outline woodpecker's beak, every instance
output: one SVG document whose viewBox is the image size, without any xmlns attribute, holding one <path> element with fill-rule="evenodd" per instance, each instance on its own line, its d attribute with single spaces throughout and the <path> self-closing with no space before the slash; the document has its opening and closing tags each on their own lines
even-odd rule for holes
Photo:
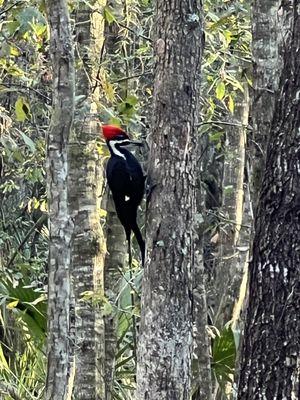
<svg viewBox="0 0 300 400">
<path fill-rule="evenodd" d="M 127 139 L 126 140 L 120 141 L 119 146 L 129 146 L 133 145 L 138 146 L 143 146 L 143 142 L 135 140 L 131 140 Z"/>
<path fill-rule="evenodd" d="M 142 141 L 134 140 L 130 140 L 130 145 L 143 146 L 143 142 Z"/>
</svg>

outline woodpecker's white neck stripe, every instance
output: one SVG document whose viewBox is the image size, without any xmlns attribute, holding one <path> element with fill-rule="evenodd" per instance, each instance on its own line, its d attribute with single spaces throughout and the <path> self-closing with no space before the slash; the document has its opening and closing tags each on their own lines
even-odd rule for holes
<svg viewBox="0 0 300 400">
<path fill-rule="evenodd" d="M 127 139 L 123 139 L 125 140 L 110 140 L 109 143 L 111 150 L 112 151 L 114 155 L 121 157 L 126 160 L 126 159 L 125 155 L 120 152 L 117 148 L 116 145 L 121 144 L 128 143 L 129 145 L 130 141 Z"/>
</svg>

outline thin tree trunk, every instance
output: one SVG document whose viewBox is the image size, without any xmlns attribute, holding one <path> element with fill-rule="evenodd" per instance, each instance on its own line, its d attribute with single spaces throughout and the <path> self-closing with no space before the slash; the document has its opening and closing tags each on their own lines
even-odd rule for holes
<svg viewBox="0 0 300 400">
<path fill-rule="evenodd" d="M 104 273 L 105 279 L 105 296 L 114 306 L 118 307 L 118 297 L 121 279 L 127 259 L 127 245 L 125 239 L 125 233 L 123 228 L 116 213 L 114 202 L 111 194 L 108 188 L 106 197 L 105 195 L 104 207 L 107 211 L 106 224 L 107 252 L 105 259 L 105 269 Z M 106 400 L 113 399 L 113 387 L 115 372 L 115 358 L 117 350 L 117 328 L 118 322 L 116 308 L 114 308 L 111 314 L 105 316 L 104 320 L 105 324 L 105 365 Z M 115 21 L 109 24 L 106 20 L 104 33 L 105 37 L 104 47 L 106 58 L 109 62 L 110 71 L 115 76 L 120 76 L 120 63 L 124 62 L 119 56 L 118 52 L 120 45 L 120 27 Z M 122 3 L 116 4 L 115 0 L 107 0 L 107 7 L 113 8 L 115 16 L 121 19 L 122 11 Z M 107 102 L 105 95 L 101 102 Z"/>
<path fill-rule="evenodd" d="M 76 53 L 78 67 L 76 84 L 77 88 L 77 98 L 81 96 L 76 108 L 75 129 L 70 141 L 68 157 L 70 161 L 69 186 L 70 195 L 69 199 L 70 211 L 74 227 L 72 239 L 72 277 L 75 306 L 73 318 L 73 324 L 75 332 L 75 361 L 76 369 L 73 395 L 76 400 L 85 399 L 105 399 L 105 356 L 104 323 L 101 309 L 104 296 L 104 278 L 103 273 L 106 250 L 103 232 L 100 221 L 101 197 L 103 193 L 103 162 L 97 150 L 97 144 L 100 134 L 96 101 L 99 99 L 99 89 L 95 84 L 96 67 L 103 43 L 103 19 L 100 13 L 90 7 L 94 4 L 97 8 L 99 2 L 95 1 L 80 5 L 75 15 L 77 44 Z"/>
<path fill-rule="evenodd" d="M 257 204 L 265 162 L 266 145 L 270 131 L 279 80 L 280 72 L 282 68 L 282 56 L 280 52 L 283 43 L 285 39 L 288 28 L 282 21 L 282 0 L 254 0 L 252 8 L 253 12 L 252 21 L 253 19 L 252 30 L 253 40 L 252 45 L 253 65 L 254 87 L 254 92 L 252 108 L 252 118 L 253 132 L 251 144 L 252 150 L 252 168 L 253 166 L 252 187 L 254 204 Z"/>
<path fill-rule="evenodd" d="M 70 318 L 71 296 L 70 280 L 71 250 L 70 246 L 71 234 L 71 225 L 68 205 L 69 189 L 67 184 L 69 169 L 67 154 L 67 148 L 72 127 L 74 112 L 74 98 L 75 86 L 73 45 L 67 3 L 63 0 L 51 0 L 46 3 L 51 33 L 51 52 L 54 78 L 54 107 L 49 131 L 47 147 L 47 180 L 49 215 L 50 231 L 49 273 L 48 288 L 48 363 L 46 389 L 46 399 L 50 400 L 71 399 L 73 380 L 73 367 L 71 362 L 72 344 L 70 334 Z"/>
<path fill-rule="evenodd" d="M 116 303 L 120 287 L 121 275 L 120 271 L 123 271 L 127 253 L 127 246 L 125 240 L 125 234 L 123 226 L 121 225 L 116 213 L 115 208 L 111 194 L 109 192 L 107 203 L 106 235 L 107 239 L 107 252 L 105 260 L 105 288 L 106 296 L 112 304 Z M 106 377 L 105 381 L 106 385 L 106 399 L 109 400 L 112 398 L 115 364 L 115 356 L 117 349 L 117 319 L 115 309 L 113 312 L 104 318 L 105 324 L 105 333 Z"/>
<path fill-rule="evenodd" d="M 300 326 L 300 269 L 300 254 L 299 250 L 300 232 L 300 159 L 299 134 L 300 126 L 299 103 L 300 71 L 300 27 L 299 0 L 291 1 L 293 16 L 293 22 L 290 39 L 284 45 L 284 62 L 274 114 L 266 160 L 266 164 L 255 224 L 255 234 L 253 246 L 253 259 L 250 265 L 249 302 L 245 333 L 239 389 L 239 399 L 272 399 L 276 400 L 300 398 L 299 372 L 300 364 L 300 342 L 299 338 Z M 290 4 L 283 5 L 290 11 Z"/>
<path fill-rule="evenodd" d="M 244 196 L 244 182 L 245 162 L 246 140 L 246 128 L 243 128 L 248 125 L 249 109 L 249 104 L 248 87 L 244 85 L 245 91 L 240 96 L 236 103 L 234 116 L 235 122 L 242 125 L 243 127 L 232 128 L 227 131 L 227 137 L 225 146 L 226 151 L 224 163 L 224 179 L 223 183 L 224 191 L 222 213 L 226 219 L 222 223 L 224 227 L 221 231 L 220 236 L 221 245 L 220 250 L 221 261 L 218 267 L 217 275 L 215 281 L 215 295 L 218 300 L 216 313 L 214 322 L 216 326 L 223 327 L 227 322 L 231 320 L 233 308 L 238 296 L 239 288 L 243 277 L 244 265 L 240 263 L 239 240 L 241 230 L 247 230 L 247 228 L 242 227 Z M 248 228 L 248 238 L 250 239 L 250 233 Z"/>
<path fill-rule="evenodd" d="M 193 393 L 192 400 L 210 400 L 212 393 L 212 386 L 210 358 L 210 340 L 207 332 L 208 316 L 207 308 L 206 279 L 204 267 L 203 252 L 204 235 L 202 233 L 203 227 L 199 222 L 198 233 L 198 239 L 196 243 L 197 248 L 195 261 L 194 276 L 193 305 L 193 342 L 194 342 L 192 367 L 193 377 L 193 383 L 192 387 Z M 205 208 L 205 199 L 203 195 L 201 176 L 203 166 L 201 162 L 198 162 L 197 175 L 197 189 L 196 194 L 197 212 L 196 214 L 202 224 L 203 216 Z M 204 148 L 203 138 L 198 138 L 199 147 Z M 199 153 L 199 161 L 203 152 L 203 148 Z"/>
<path fill-rule="evenodd" d="M 192 368 L 193 375 L 193 400 L 210 400 L 212 393 L 211 367 L 210 362 L 210 342 L 207 331 L 207 305 L 206 292 L 204 282 L 204 271 L 202 253 L 199 249 L 203 248 L 202 243 L 198 241 L 198 252 L 195 264 L 194 285 L 193 297 L 194 303 L 194 307 L 193 311 L 194 317 L 193 327 L 194 345 L 193 354 L 194 352 L 193 369 Z"/>
<path fill-rule="evenodd" d="M 156 5 L 156 40 L 155 45 L 156 63 L 153 113 L 154 117 L 149 166 L 150 181 L 152 192 L 147 214 L 147 260 L 144 273 L 140 335 L 138 351 L 137 380 L 137 399 L 163 400 L 168 399 L 189 399 L 191 386 L 193 283 L 195 256 L 195 241 L 196 235 L 194 227 L 196 208 L 196 175 L 197 153 L 196 127 L 198 115 L 199 79 L 202 50 L 201 2 L 184 0 L 157 0 Z"/>
</svg>

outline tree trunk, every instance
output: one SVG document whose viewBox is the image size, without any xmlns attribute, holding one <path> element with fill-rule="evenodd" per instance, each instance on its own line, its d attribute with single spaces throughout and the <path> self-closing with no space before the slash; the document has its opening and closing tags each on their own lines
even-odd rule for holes
<svg viewBox="0 0 300 400">
<path fill-rule="evenodd" d="M 68 157 L 70 161 L 69 185 L 70 197 L 70 211 L 74 227 L 72 239 L 72 277 L 75 306 L 73 321 L 75 333 L 75 361 L 76 369 L 73 395 L 77 400 L 84 399 L 105 399 L 105 368 L 104 323 L 101 312 L 104 296 L 104 279 L 103 275 L 104 261 L 106 250 L 104 237 L 100 221 L 101 198 L 103 191 L 103 162 L 97 150 L 97 143 L 100 133 L 96 100 L 97 102 L 99 98 L 99 89 L 95 84 L 96 67 L 103 43 L 103 19 L 99 12 L 92 9 L 91 4 L 96 6 L 100 3 L 96 2 L 89 2 L 89 6 L 81 4 L 75 14 L 76 26 L 77 52 L 76 54 L 78 67 L 76 84 L 77 88 L 77 98 L 81 96 L 76 108 L 75 129 L 70 141 Z"/>
<path fill-rule="evenodd" d="M 106 209 L 107 211 L 106 226 L 107 248 L 107 253 L 105 259 L 105 290 L 106 296 L 113 305 L 118 306 L 118 301 L 117 299 L 120 287 L 121 277 L 120 271 L 123 271 L 127 253 L 127 246 L 125 240 L 125 234 L 123 226 L 121 225 L 116 213 L 111 193 L 109 193 L 108 196 Z M 105 381 L 106 385 L 106 400 L 112 399 L 115 364 L 115 356 L 117 349 L 117 314 L 114 309 L 113 312 L 104 318 L 105 326 L 105 353 L 106 359 L 105 363 L 106 373 L 106 377 Z"/>
<path fill-rule="evenodd" d="M 67 154 L 67 148 L 72 127 L 74 112 L 74 99 L 75 85 L 73 44 L 68 11 L 66 1 L 62 0 L 51 0 L 46 3 L 51 33 L 51 50 L 54 79 L 54 107 L 49 131 L 47 147 L 47 180 L 49 215 L 50 228 L 48 298 L 48 364 L 46 388 L 46 399 L 71 399 L 73 375 L 73 369 L 70 358 L 72 345 L 70 334 L 70 318 L 71 296 L 70 280 L 71 250 L 70 246 L 71 234 L 71 223 L 68 205 L 69 192 L 67 183 L 69 170 Z"/>
<path fill-rule="evenodd" d="M 222 328 L 226 323 L 232 319 L 232 313 L 238 294 L 244 271 L 244 264 L 240 263 L 241 257 L 239 249 L 240 244 L 239 242 L 241 230 L 247 230 L 242 224 L 244 199 L 244 182 L 245 162 L 246 140 L 246 126 L 248 125 L 249 109 L 249 103 L 248 88 L 246 84 L 244 86 L 244 93 L 239 96 L 235 104 L 234 122 L 242 127 L 232 127 L 226 133 L 224 169 L 224 176 L 223 185 L 224 189 L 222 213 L 225 220 L 221 221 L 223 228 L 220 232 L 220 253 L 221 259 L 219 264 L 215 281 L 215 301 L 217 301 L 217 306 L 214 322 L 218 328 Z M 250 233 L 248 229 L 248 239 L 250 239 Z M 246 253 L 243 248 L 242 253 Z"/>
<path fill-rule="evenodd" d="M 205 239 L 202 233 L 203 227 L 199 222 L 198 233 L 198 239 L 196 243 L 197 253 L 196 251 L 197 258 L 195 259 L 194 276 L 193 305 L 193 352 L 192 371 L 193 375 L 192 390 L 193 391 L 192 400 L 210 400 L 212 393 L 212 386 L 210 356 L 210 339 L 207 332 L 208 316 L 207 296 L 205 284 L 207 283 L 206 280 L 204 260 L 204 245 Z M 196 191 L 197 217 L 202 223 L 205 207 L 205 198 L 203 194 L 201 177 L 204 164 L 199 161 L 197 169 L 197 189 Z M 202 137 L 198 137 L 198 143 L 201 150 L 199 159 L 203 153 L 203 148 L 205 148 L 204 142 Z"/>
<path fill-rule="evenodd" d="M 207 303 L 205 286 L 204 281 L 203 253 L 198 250 L 198 259 L 195 263 L 193 299 L 194 303 L 193 313 L 194 317 L 193 326 L 193 339 L 194 344 L 193 353 L 193 366 L 192 370 L 193 374 L 193 400 L 210 400 L 212 393 L 211 367 L 210 360 L 210 341 L 207 332 Z M 198 241 L 198 249 L 203 249 L 202 241 Z"/>
<path fill-rule="evenodd" d="M 137 372 L 137 400 L 148 399 L 154 400 L 175 399 L 182 400 L 189 399 L 191 386 L 193 283 L 195 256 L 195 231 L 194 226 L 196 211 L 196 175 L 197 153 L 196 127 L 198 115 L 199 79 L 202 50 L 201 2 L 184 0 L 156 0 L 156 40 L 155 44 L 156 64 L 154 90 L 153 127 L 149 165 L 149 173 L 151 189 L 151 198 L 147 213 L 147 260 L 144 273 L 140 335 Z"/>
<path fill-rule="evenodd" d="M 127 258 L 127 244 L 125 238 L 125 232 L 116 213 L 114 202 L 111 193 L 107 186 L 107 195 L 105 196 L 104 207 L 107 212 L 106 223 L 107 253 L 105 259 L 105 268 L 104 272 L 105 282 L 105 296 L 115 307 L 112 312 L 104 317 L 105 327 L 105 362 L 106 376 L 105 380 L 106 386 L 106 400 L 113 399 L 113 386 L 115 374 L 115 358 L 117 351 L 117 342 L 118 314 L 116 310 L 118 306 L 118 296 L 120 288 L 120 284 Z M 108 23 L 106 20 L 104 33 L 105 37 L 104 47 L 107 64 L 110 68 L 110 74 L 117 76 L 121 76 L 120 63 L 124 62 L 118 53 L 121 37 L 119 32 L 120 28 L 117 22 Z M 119 21 L 122 15 L 122 3 L 117 3 L 113 0 L 107 0 L 107 7 L 112 8 Z M 105 93 L 101 102 L 106 105 L 107 101 Z"/>
<path fill-rule="evenodd" d="M 253 133 L 251 142 L 252 152 L 253 175 L 252 180 L 254 203 L 256 206 L 261 183 L 265 161 L 266 146 L 270 130 L 270 126 L 273 115 L 280 74 L 282 67 L 282 59 L 281 48 L 285 40 L 288 29 L 288 23 L 283 21 L 282 14 L 281 0 L 254 0 L 253 7 L 253 18 L 252 31 L 253 37 L 252 48 L 253 62 L 254 94 L 252 108 L 252 117 Z"/>
<path fill-rule="evenodd" d="M 299 373 L 300 363 L 300 343 L 299 339 L 300 325 L 299 315 L 300 311 L 300 275 L 299 271 L 300 259 L 299 245 L 300 235 L 300 163 L 299 131 L 300 127 L 299 102 L 300 72 L 300 26 L 299 1 L 291 1 L 293 16 L 291 36 L 284 46 L 284 62 L 271 130 L 266 159 L 266 164 L 255 224 L 255 234 L 253 246 L 253 259 L 250 265 L 249 302 L 245 333 L 239 389 L 239 399 L 278 399 L 300 399 Z M 291 10 L 290 5 L 286 2 L 287 12 Z"/>
</svg>

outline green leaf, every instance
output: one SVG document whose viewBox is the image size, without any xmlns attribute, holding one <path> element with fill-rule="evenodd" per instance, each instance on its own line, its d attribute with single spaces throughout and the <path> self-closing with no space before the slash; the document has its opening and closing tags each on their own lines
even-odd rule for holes
<svg viewBox="0 0 300 400">
<path fill-rule="evenodd" d="M 18 299 L 13 301 L 9 303 L 8 303 L 6 307 L 8 308 L 6 309 L 12 309 L 16 307 L 18 305 L 19 301 Z"/>
<path fill-rule="evenodd" d="M 127 97 L 125 101 L 128 104 L 132 106 L 135 106 L 138 102 L 138 98 L 136 96 L 132 95 L 131 95 Z"/>
<path fill-rule="evenodd" d="M 36 149 L 35 145 L 31 138 L 29 137 L 24 133 L 20 131 L 20 134 L 23 140 L 28 147 L 30 149 L 32 153 L 34 153 Z"/>
<path fill-rule="evenodd" d="M 108 122 L 110 123 L 108 124 L 116 125 L 120 127 L 121 127 L 122 123 L 121 119 L 120 118 L 112 117 L 111 117 Z"/>
<path fill-rule="evenodd" d="M 224 82 L 223 81 L 219 81 L 219 82 L 216 87 L 216 95 L 217 99 L 222 100 L 224 98 L 226 89 L 225 86 Z"/>
<path fill-rule="evenodd" d="M 20 33 L 23 34 L 29 31 L 33 31 L 31 23 L 42 26 L 42 25 L 46 27 L 46 20 L 45 18 L 39 10 L 35 7 L 24 7 L 21 12 L 17 15 L 17 20 L 19 21 L 20 27 Z"/>
<path fill-rule="evenodd" d="M 106 21 L 110 24 L 113 22 L 117 22 L 117 20 L 115 16 L 113 15 L 112 11 L 109 6 L 108 8 L 107 5 L 104 9 L 104 17 Z"/>
<path fill-rule="evenodd" d="M 212 363 L 212 367 L 218 381 L 221 387 L 224 388 L 227 382 L 232 382 L 235 367 L 236 351 L 234 335 L 232 331 L 231 327 L 226 327 L 220 332 L 220 336 L 218 336 L 214 339 L 212 351 L 213 356 Z"/>
<path fill-rule="evenodd" d="M 107 316 L 111 314 L 112 314 L 113 310 L 113 309 L 112 305 L 108 302 L 104 302 L 106 303 L 102 306 L 101 310 L 102 312 L 102 316 Z"/>
<path fill-rule="evenodd" d="M 232 96 L 231 95 L 230 93 L 228 96 L 228 108 L 229 110 L 233 115 L 234 111 L 234 101 Z"/>
<path fill-rule="evenodd" d="M 19 97 L 16 102 L 15 105 L 15 109 L 16 117 L 17 121 L 22 122 L 24 122 L 29 115 L 30 117 L 30 108 L 29 104 L 24 97 Z"/>
<path fill-rule="evenodd" d="M 223 132 L 214 132 L 209 134 L 209 138 L 210 142 L 215 143 L 219 143 L 224 134 Z"/>
</svg>

